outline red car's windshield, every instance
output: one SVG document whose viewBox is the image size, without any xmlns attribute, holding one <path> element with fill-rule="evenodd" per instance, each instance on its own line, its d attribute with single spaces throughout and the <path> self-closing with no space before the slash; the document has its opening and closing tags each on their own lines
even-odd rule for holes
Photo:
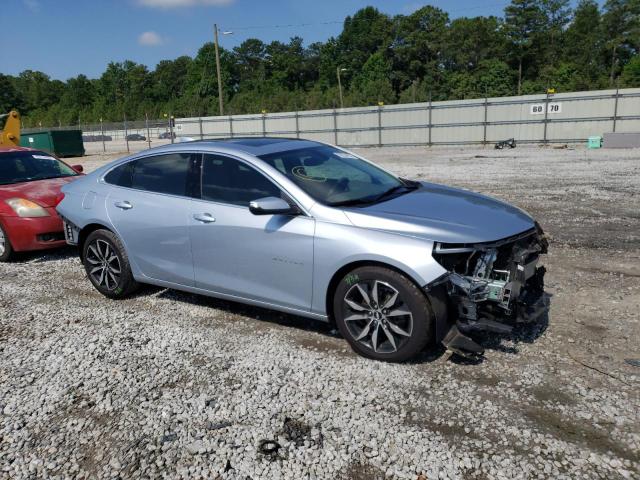
<svg viewBox="0 0 640 480">
<path fill-rule="evenodd" d="M 78 175 L 73 169 L 49 154 L 37 151 L 15 151 L 15 152 L 0 153 L 0 185 L 10 184 L 33 181 L 54 178 L 66 177 Z"/>
</svg>

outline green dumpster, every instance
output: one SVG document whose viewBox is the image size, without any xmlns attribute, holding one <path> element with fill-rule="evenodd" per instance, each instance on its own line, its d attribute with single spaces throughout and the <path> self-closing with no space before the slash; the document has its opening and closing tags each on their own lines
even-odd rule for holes
<svg viewBox="0 0 640 480">
<path fill-rule="evenodd" d="M 83 156 L 85 152 L 83 143 L 81 130 L 51 130 L 31 133 L 22 133 L 20 142 L 21 146 L 33 148 L 46 151 L 54 154 L 60 157 Z"/>
<path fill-rule="evenodd" d="M 591 136 L 589 137 L 588 138 L 587 147 L 591 149 L 596 148 L 601 148 L 602 144 L 602 137 L 600 136 Z"/>
</svg>

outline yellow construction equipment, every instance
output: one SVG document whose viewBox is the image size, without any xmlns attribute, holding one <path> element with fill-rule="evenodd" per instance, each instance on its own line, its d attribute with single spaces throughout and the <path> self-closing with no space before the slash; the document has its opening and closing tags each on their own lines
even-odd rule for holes
<svg viewBox="0 0 640 480">
<path fill-rule="evenodd" d="M 0 146 L 20 146 L 20 116 L 18 112 L 13 110 L 7 114 L 0 115 L 0 119 L 6 117 L 4 128 L 5 129 L 0 131 Z"/>
</svg>

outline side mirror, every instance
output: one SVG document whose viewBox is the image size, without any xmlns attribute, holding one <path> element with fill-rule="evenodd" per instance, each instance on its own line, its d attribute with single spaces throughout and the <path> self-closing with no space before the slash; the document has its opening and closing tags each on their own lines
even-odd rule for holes
<svg viewBox="0 0 640 480">
<path fill-rule="evenodd" d="M 84 169 L 82 165 L 78 164 L 79 165 L 74 165 L 73 164 L 72 169 L 78 173 L 83 173 Z"/>
<path fill-rule="evenodd" d="M 296 215 L 300 213 L 297 207 L 291 206 L 283 199 L 276 197 L 267 197 L 259 199 L 250 202 L 249 208 L 251 213 L 255 215 L 266 215 L 289 214 Z"/>
</svg>

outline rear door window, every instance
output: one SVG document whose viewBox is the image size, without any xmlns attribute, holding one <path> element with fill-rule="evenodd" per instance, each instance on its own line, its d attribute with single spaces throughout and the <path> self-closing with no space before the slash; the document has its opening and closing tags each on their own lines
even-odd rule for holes
<svg viewBox="0 0 640 480">
<path fill-rule="evenodd" d="M 189 196 L 189 174 L 191 163 L 195 155 L 190 153 L 174 153 L 142 158 L 135 161 L 132 168 L 131 183 L 132 188 L 151 192 L 182 196 Z"/>
</svg>

